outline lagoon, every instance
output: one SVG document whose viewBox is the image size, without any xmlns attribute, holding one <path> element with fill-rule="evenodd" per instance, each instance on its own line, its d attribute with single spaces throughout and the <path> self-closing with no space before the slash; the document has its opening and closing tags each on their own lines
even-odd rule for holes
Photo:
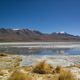
<svg viewBox="0 0 80 80">
<path fill-rule="evenodd" d="M 68 66 L 73 65 L 77 64 L 75 65 L 80 65 L 80 42 L 28 42 L 24 43 L 26 42 L 20 42 L 22 43 L 19 42 L 13 43 L 9 42 L 11 43 L 0 43 L 0 53 L 13 54 L 19 55 L 21 56 L 23 60 L 22 61 L 21 66 L 26 66 L 35 64 L 41 60 L 46 60 L 53 65 L 58 66 L 56 65 L 63 66 Z"/>
</svg>

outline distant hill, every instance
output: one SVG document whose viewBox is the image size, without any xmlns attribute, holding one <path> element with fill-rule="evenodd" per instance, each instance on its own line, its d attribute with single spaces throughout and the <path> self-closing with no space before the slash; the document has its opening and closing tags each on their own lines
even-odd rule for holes
<svg viewBox="0 0 80 80">
<path fill-rule="evenodd" d="M 30 42 L 35 41 L 80 41 L 80 36 L 76 36 L 69 34 L 65 32 L 56 32 L 49 34 L 47 34 L 37 31 L 34 30 L 34 31 L 27 29 L 7 29 L 1 28 L 0 31 L 0 42 L 25 42 L 23 41 L 27 42 L 30 41 L 28 42 L 32 41 Z"/>
</svg>

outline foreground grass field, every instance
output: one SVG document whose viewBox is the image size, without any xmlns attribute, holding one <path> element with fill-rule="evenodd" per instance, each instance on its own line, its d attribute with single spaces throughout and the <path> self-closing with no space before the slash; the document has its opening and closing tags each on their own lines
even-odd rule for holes
<svg viewBox="0 0 80 80">
<path fill-rule="evenodd" d="M 43 61 L 33 67 L 32 68 L 30 67 L 26 67 L 20 68 L 12 72 L 11 76 L 7 79 L 9 80 L 77 80 L 75 77 L 68 69 L 59 67 L 54 68 L 50 65 L 46 63 L 44 62 L 46 61 Z"/>
<path fill-rule="evenodd" d="M 12 65 L 14 62 L 14 67 L 10 67 L 10 68 L 6 66 L 7 68 L 4 67 L 4 65 L 1 69 L 0 67 L 0 80 L 80 80 L 79 76 L 80 74 L 79 69 L 80 71 L 80 68 L 78 67 L 75 68 L 78 69 L 77 72 L 74 72 L 75 70 L 74 71 L 75 67 L 74 66 L 66 67 L 62 67 L 60 66 L 54 67 L 50 64 L 46 62 L 46 60 L 41 61 L 35 65 L 29 66 L 24 66 L 20 67 L 19 64 L 20 66 L 19 62 L 20 64 L 21 58 L 19 56 L 13 57 L 12 56 L 12 55 L 5 55 L 1 54 L 0 57 L 1 57 L 0 60 L 1 58 L 0 62 L 6 62 L 4 63 L 9 62 L 10 63 L 11 61 Z M 12 58 L 9 57 L 11 56 Z M 18 62 L 18 66 L 17 64 Z"/>
</svg>

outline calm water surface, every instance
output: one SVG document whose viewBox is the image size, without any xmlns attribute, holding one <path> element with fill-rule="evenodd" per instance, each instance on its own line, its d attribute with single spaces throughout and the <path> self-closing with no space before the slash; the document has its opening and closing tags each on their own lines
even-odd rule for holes
<svg viewBox="0 0 80 80">
<path fill-rule="evenodd" d="M 43 55 L 80 55 L 80 48 L 76 48 L 72 49 L 68 48 L 65 48 L 61 49 L 63 48 L 59 49 L 61 48 L 55 49 L 40 49 L 32 48 L 34 49 L 22 48 L 11 48 L 7 47 L 5 48 L 0 48 L 0 52 L 5 53 L 15 54 L 22 55 L 40 55 L 38 56 Z"/>
<path fill-rule="evenodd" d="M 62 67 L 62 65 L 66 66 L 70 65 L 74 65 L 74 63 L 79 64 L 80 64 L 80 48 L 71 49 L 69 48 L 65 48 L 61 49 L 63 48 L 49 49 L 40 49 L 32 48 L 34 49 L 22 48 L 17 48 L 19 47 L 14 48 L 8 47 L 4 47 L 6 48 L 0 48 L 0 52 L 2 53 L 15 54 L 23 56 L 23 60 L 21 64 L 21 66 L 32 65 L 39 61 L 40 60 L 44 59 L 53 60 L 51 61 L 55 64 L 53 65 L 61 65 Z M 75 55 L 78 57 L 70 57 L 64 58 L 64 56 L 74 56 Z"/>
</svg>

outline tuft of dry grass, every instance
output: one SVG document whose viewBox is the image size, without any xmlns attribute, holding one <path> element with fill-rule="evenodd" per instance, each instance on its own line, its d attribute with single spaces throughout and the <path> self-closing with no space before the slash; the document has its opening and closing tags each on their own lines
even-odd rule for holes
<svg viewBox="0 0 80 80">
<path fill-rule="evenodd" d="M 0 53 L 0 57 L 4 57 L 9 55 L 5 53 Z"/>
<path fill-rule="evenodd" d="M 57 73 L 61 73 L 60 72 L 62 68 L 59 66 L 58 65 L 55 69 L 56 74 Z"/>
<path fill-rule="evenodd" d="M 60 71 L 59 78 L 58 80 L 76 80 L 73 75 L 69 70 L 65 70 L 63 69 Z"/>
<path fill-rule="evenodd" d="M 49 74 L 53 72 L 53 67 L 49 64 L 48 64 L 44 61 L 46 60 L 42 61 L 33 68 L 33 72 L 35 73 L 44 74 Z"/>
<path fill-rule="evenodd" d="M 17 70 L 13 72 L 11 76 L 10 76 L 8 80 L 32 80 L 32 77 L 27 74 L 22 72 L 18 70 Z"/>
</svg>

